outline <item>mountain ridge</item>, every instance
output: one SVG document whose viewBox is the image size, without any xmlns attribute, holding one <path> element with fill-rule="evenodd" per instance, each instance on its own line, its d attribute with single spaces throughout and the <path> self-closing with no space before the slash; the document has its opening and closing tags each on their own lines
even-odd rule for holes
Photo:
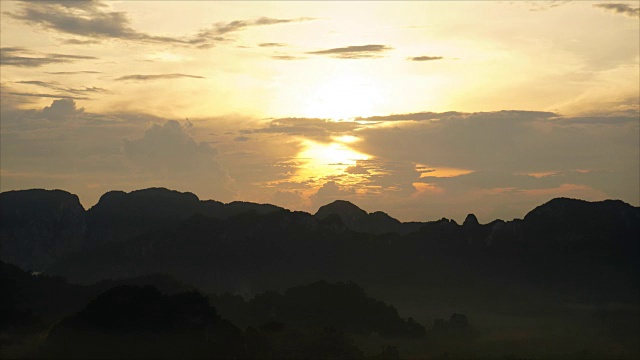
<svg viewBox="0 0 640 360">
<path fill-rule="evenodd" d="M 107 244 L 127 241 L 151 232 L 169 231 L 195 215 L 225 221 L 239 215 L 252 213 L 258 216 L 281 214 L 271 218 L 283 229 L 293 226 L 302 226 L 301 231 L 327 231 L 338 233 L 348 231 L 376 236 L 421 234 L 428 238 L 437 237 L 441 248 L 457 251 L 467 246 L 483 247 L 513 245 L 515 240 L 540 236 L 548 240 L 532 242 L 533 246 L 573 248 L 577 239 L 586 239 L 596 247 L 598 242 L 623 239 L 618 235 L 636 231 L 640 222 L 640 209 L 617 199 L 594 202 L 577 199 L 555 198 L 531 210 L 524 218 L 509 221 L 495 220 L 486 224 L 480 224 L 474 214 L 469 214 L 462 225 L 445 218 L 435 221 L 403 223 L 381 211 L 369 213 L 348 201 L 338 200 L 319 208 L 315 214 L 288 210 L 274 205 L 237 201 L 226 204 L 213 200 L 201 200 L 193 193 L 176 191 L 163 188 L 150 188 L 130 192 L 112 191 L 105 193 L 97 204 L 87 210 L 82 207 L 77 196 L 62 190 L 35 189 L 0 193 L 2 221 L 0 228 L 0 243 L 3 247 L 2 260 L 19 265 L 23 268 L 40 271 L 78 252 L 102 247 Z M 615 245 L 636 250 L 637 244 L 626 240 L 629 244 Z M 614 239 L 605 239 L 611 233 Z M 582 228 L 590 231 L 573 231 Z M 567 232 L 565 228 L 575 229 Z"/>
</svg>

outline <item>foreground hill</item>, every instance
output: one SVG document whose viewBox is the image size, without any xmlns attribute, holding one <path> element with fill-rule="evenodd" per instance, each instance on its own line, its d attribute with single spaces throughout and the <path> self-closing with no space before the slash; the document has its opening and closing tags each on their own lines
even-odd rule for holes
<svg viewBox="0 0 640 360">
<path fill-rule="evenodd" d="M 281 359 L 332 358 L 364 359 L 366 354 L 353 343 L 350 334 L 380 334 L 385 336 L 378 341 L 389 342 L 389 337 L 425 340 L 425 328 L 411 319 L 403 320 L 394 307 L 367 296 L 362 288 L 354 284 L 320 282 L 291 288 L 281 294 L 272 291 L 260 294 L 246 301 L 240 297 L 227 294 L 212 295 L 213 306 L 205 295 L 164 275 L 105 282 L 85 286 L 69 284 L 63 278 L 29 274 L 10 264 L 0 263 L 2 270 L 0 274 L 0 306 L 2 358 L 23 358 L 106 359 L 135 358 L 169 359 L 182 358 L 233 359 L 241 358 L 252 359 L 275 358 Z M 398 351 L 381 356 L 388 358 Z"/>
</svg>

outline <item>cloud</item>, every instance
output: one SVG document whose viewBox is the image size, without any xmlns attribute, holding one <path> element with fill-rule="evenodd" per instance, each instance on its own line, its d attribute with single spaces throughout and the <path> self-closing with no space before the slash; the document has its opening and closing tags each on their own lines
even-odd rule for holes
<svg viewBox="0 0 640 360">
<path fill-rule="evenodd" d="M 361 130 L 358 135 L 367 140 L 353 145 L 362 152 L 374 155 L 379 154 L 396 159 L 410 160 L 431 166 L 476 170 L 506 170 L 516 172 L 561 170 L 570 165 L 579 168 L 608 167 L 619 161 L 621 154 L 638 151 L 627 147 L 639 142 L 625 134 L 630 128 L 637 127 L 637 121 L 619 121 L 606 125 L 572 123 L 571 118 L 563 118 L 554 113 L 529 111 L 500 111 L 496 112 L 473 113 L 447 117 L 434 121 L 419 121 L 400 124 L 394 127 L 369 127 Z M 626 138 L 622 142 L 618 137 Z M 599 133 L 594 130 L 597 125 Z"/>
<path fill-rule="evenodd" d="M 418 56 L 416 57 L 411 57 L 407 58 L 407 60 L 414 61 L 429 61 L 440 60 L 444 58 L 441 56 Z"/>
<path fill-rule="evenodd" d="M 271 25 L 299 22 L 314 20 L 314 18 L 304 17 L 289 19 L 281 19 L 265 17 L 260 18 L 251 20 L 237 20 L 229 22 L 222 22 L 214 24 L 209 28 L 200 30 L 197 34 L 186 40 L 187 43 L 194 45 L 200 48 L 208 48 L 213 46 L 218 42 L 230 41 L 225 35 L 247 29 L 251 27 Z M 265 43 L 260 45 L 268 44 L 270 46 L 274 46 L 278 43 Z"/>
<path fill-rule="evenodd" d="M 170 74 L 153 74 L 141 75 L 139 74 L 123 76 L 115 79 L 117 81 L 130 81 L 128 80 L 137 81 L 145 81 L 165 79 L 189 78 L 203 79 L 205 77 L 194 75 L 183 74 L 177 73 Z"/>
<path fill-rule="evenodd" d="M 573 0 L 547 0 L 543 1 L 528 1 L 524 3 L 528 6 L 530 6 L 529 11 L 545 11 L 557 7 L 565 5 L 571 2 Z"/>
<path fill-rule="evenodd" d="M 398 121 L 422 121 L 437 120 L 453 116 L 459 116 L 465 114 L 460 112 L 451 111 L 449 112 L 438 113 L 430 112 L 411 113 L 403 114 L 395 114 L 383 116 L 361 117 L 356 118 L 357 121 L 373 121 L 377 122 Z"/>
<path fill-rule="evenodd" d="M 144 137 L 132 140 L 124 139 L 124 151 L 126 156 L 139 170 L 155 179 L 160 179 L 170 186 L 183 189 L 189 189 L 205 196 L 228 197 L 230 193 L 229 186 L 231 179 L 217 160 L 217 150 L 205 142 L 197 142 L 187 133 L 188 125 L 181 125 L 178 121 L 170 120 L 161 125 L 154 125 L 144 132 Z"/>
<path fill-rule="evenodd" d="M 380 57 L 380 54 L 393 48 L 385 45 L 373 44 L 368 45 L 350 46 L 339 48 L 335 48 L 317 51 L 307 52 L 307 54 L 320 55 L 326 55 L 337 58 L 344 59 L 356 59 Z"/>
<path fill-rule="evenodd" d="M 311 196 L 311 202 L 317 206 L 326 204 L 335 200 L 342 199 L 347 199 L 357 194 L 353 188 L 348 188 L 341 186 L 335 181 L 328 181 L 320 187 L 316 193 Z"/>
<path fill-rule="evenodd" d="M 62 94 L 58 97 L 63 97 L 68 96 L 68 94 L 77 95 L 81 95 L 85 93 L 112 93 L 108 90 L 103 88 L 95 87 L 74 88 L 70 88 L 62 86 L 57 82 L 53 81 L 50 82 L 34 80 L 27 81 L 20 81 L 14 82 L 18 84 L 32 85 L 46 88 L 62 92 L 67 94 Z"/>
<path fill-rule="evenodd" d="M 297 190 L 276 190 L 273 196 L 271 201 L 276 205 L 282 206 L 288 208 L 298 209 L 306 205 L 307 199 L 301 191 Z"/>
<path fill-rule="evenodd" d="M 74 99 L 61 99 L 57 100 L 54 100 L 51 105 L 43 108 L 42 112 L 42 116 L 50 120 L 63 120 L 70 116 L 82 113 L 84 110 L 84 108 L 77 109 Z"/>
<path fill-rule="evenodd" d="M 332 135 L 347 133 L 363 126 L 355 122 L 338 122 L 329 120 L 313 118 L 282 118 L 270 121 L 267 126 L 262 128 L 241 130 L 241 132 L 246 134 L 255 133 L 269 133 L 295 135 L 303 136 L 323 141 L 329 141 Z"/>
<path fill-rule="evenodd" d="M 62 98 L 80 100 L 90 100 L 90 98 L 88 97 L 76 96 L 67 96 L 60 94 L 35 93 L 19 92 L 6 92 L 6 94 L 17 96 L 25 97 L 29 97 L 52 98 Z"/>
<path fill-rule="evenodd" d="M 261 43 L 257 45 L 260 47 L 283 47 L 287 45 L 283 43 L 268 42 L 270 43 Z"/>
<path fill-rule="evenodd" d="M 312 20 L 314 18 L 307 18 L 283 19 L 279 19 L 266 17 L 262 17 L 254 20 L 238 20 L 225 23 L 219 23 L 214 25 L 211 31 L 215 34 L 220 35 L 245 29 L 249 27 L 256 26 L 272 25 L 279 24 Z"/>
<path fill-rule="evenodd" d="M 634 8 L 627 4 L 617 3 L 602 3 L 598 4 L 594 4 L 593 7 L 601 8 L 610 11 L 612 11 L 618 14 L 625 15 L 631 17 L 636 17 L 640 16 L 640 8 L 638 7 Z"/>
<path fill-rule="evenodd" d="M 366 168 L 360 165 L 355 165 L 357 166 L 351 166 L 346 168 L 345 171 L 346 173 L 358 175 L 370 174 L 369 170 Z"/>
<path fill-rule="evenodd" d="M 73 35 L 98 38 L 140 39 L 154 40 L 154 37 L 136 31 L 130 27 L 130 22 L 125 13 L 105 11 L 106 5 L 100 1 L 72 2 L 47 1 L 45 2 L 24 2 L 19 12 L 9 14 L 15 18 L 24 21 L 32 25 L 45 29 Z M 171 39 L 164 38 L 165 42 Z"/>
<path fill-rule="evenodd" d="M 599 116 L 570 118 L 547 112 L 525 111 L 499 111 L 479 113 L 455 113 L 442 117 L 437 114 L 419 113 L 420 116 L 396 116 L 390 120 L 409 120 L 380 126 L 369 126 L 358 130 L 358 136 L 363 140 L 350 145 L 357 151 L 371 155 L 380 164 L 373 166 L 367 161 L 358 161 L 357 165 L 369 171 L 367 186 L 375 186 L 382 191 L 396 188 L 404 194 L 414 188 L 404 201 L 388 199 L 388 206 L 396 208 L 399 214 L 410 214 L 412 196 L 424 202 L 441 205 L 448 211 L 462 208 L 502 217 L 522 211 L 540 201 L 548 200 L 551 196 L 571 195 L 589 199 L 618 198 L 634 203 L 640 196 L 637 184 L 640 180 L 637 170 L 640 166 L 640 148 L 638 115 Z M 435 176 L 438 172 L 418 171 L 418 164 L 421 169 L 458 169 L 457 173 L 450 176 Z M 509 208 L 491 208 L 488 203 L 509 203 Z M 501 197 L 499 201 L 489 200 L 497 194 Z M 416 199 L 416 210 L 421 206 Z M 410 121 L 421 117 L 422 121 Z"/>
<path fill-rule="evenodd" d="M 66 44 L 75 45 L 83 45 L 98 44 L 101 42 L 97 40 L 83 40 L 77 39 L 71 38 L 73 39 L 62 39 L 62 42 Z"/>
<path fill-rule="evenodd" d="M 305 58 L 303 57 L 294 56 L 286 55 L 275 55 L 270 57 L 275 60 L 287 60 L 285 61 L 292 60 L 300 60 Z"/>
<path fill-rule="evenodd" d="M 201 30 L 189 37 L 156 36 L 135 30 L 125 12 L 109 11 L 109 7 L 103 1 L 92 1 L 80 2 L 48 1 L 28 2 L 24 1 L 18 12 L 8 14 L 14 18 L 43 29 L 69 35 L 91 38 L 91 40 L 73 39 L 62 40 L 68 43 L 82 44 L 91 43 L 97 39 L 112 39 L 199 47 L 204 48 L 212 47 L 217 43 L 231 40 L 224 35 L 244 30 L 250 27 L 271 25 L 311 20 L 311 18 L 279 19 L 264 17 L 251 20 L 239 20 L 214 24 L 209 28 Z"/>
<path fill-rule="evenodd" d="M 85 74 L 100 74 L 103 72 L 97 71 L 63 71 L 61 72 L 46 72 L 44 73 L 55 75 L 66 75 Z"/>
<path fill-rule="evenodd" d="M 45 65 L 61 63 L 68 63 L 86 59 L 94 60 L 97 57 L 76 55 L 51 53 L 47 54 L 35 55 L 26 49 L 19 47 L 5 47 L 0 49 L 0 64 L 7 66 L 28 67 L 40 67 Z"/>
<path fill-rule="evenodd" d="M 250 140 L 250 138 L 245 136 L 238 136 L 240 137 L 236 137 L 235 136 L 234 141 L 239 142 L 245 142 Z"/>
</svg>

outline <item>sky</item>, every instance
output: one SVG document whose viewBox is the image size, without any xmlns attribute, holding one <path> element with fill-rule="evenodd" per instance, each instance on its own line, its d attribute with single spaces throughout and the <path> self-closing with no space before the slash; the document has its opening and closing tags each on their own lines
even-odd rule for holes
<svg viewBox="0 0 640 360">
<path fill-rule="evenodd" d="M 403 221 L 427 221 L 446 217 L 461 222 L 468 213 L 475 213 L 481 222 L 522 218 L 529 210 L 557 196 L 589 200 L 618 199 L 640 206 L 640 3 L 609 1 L 312 2 L 124 1 L 58 1 L 0 1 L 0 191 L 35 188 L 62 189 L 78 195 L 85 208 L 93 206 L 106 191 L 161 187 L 192 192 L 202 199 L 267 203 L 314 213 L 319 207 L 337 199 L 349 200 L 369 212 L 381 210 Z"/>
</svg>

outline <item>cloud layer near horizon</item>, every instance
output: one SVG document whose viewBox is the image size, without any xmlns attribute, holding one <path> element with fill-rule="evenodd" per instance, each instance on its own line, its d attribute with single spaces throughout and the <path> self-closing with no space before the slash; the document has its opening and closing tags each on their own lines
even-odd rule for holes
<svg viewBox="0 0 640 360">
<path fill-rule="evenodd" d="M 425 220 L 445 216 L 459 219 L 473 211 L 485 222 L 494 218 L 511 218 L 553 197 L 565 196 L 589 199 L 619 198 L 633 203 L 638 197 L 639 140 L 637 116 L 564 117 L 548 112 L 525 111 L 418 113 L 361 118 L 356 122 L 338 122 L 321 119 L 289 118 L 245 122 L 245 128 L 207 135 L 207 119 L 195 123 L 156 118 L 133 113 L 97 114 L 78 107 L 72 99 L 59 99 L 40 110 L 3 109 L 2 175 L 5 186 L 50 184 L 69 189 L 77 180 L 92 185 L 79 192 L 82 198 L 97 199 L 101 192 L 115 188 L 129 190 L 153 186 L 164 186 L 219 200 L 239 199 L 266 202 L 312 212 L 319 206 L 340 198 L 351 201 L 369 211 L 381 210 L 404 220 Z M 349 166 L 327 163 L 321 165 L 343 170 L 323 174 L 306 172 L 315 164 L 295 156 L 309 147 L 309 140 L 328 146 L 345 137 L 359 139 L 340 146 L 370 156 Z M 220 119 L 216 123 L 237 121 Z"/>
</svg>

